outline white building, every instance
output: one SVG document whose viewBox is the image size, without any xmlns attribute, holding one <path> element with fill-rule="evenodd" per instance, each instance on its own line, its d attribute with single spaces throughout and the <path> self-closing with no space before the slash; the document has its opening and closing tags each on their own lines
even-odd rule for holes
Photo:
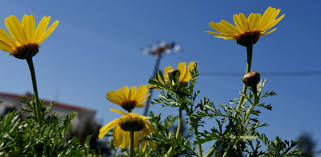
<svg viewBox="0 0 321 157">
<path fill-rule="evenodd" d="M 47 104 L 53 103 L 53 105 L 50 113 L 48 114 L 55 114 L 62 119 L 68 114 L 75 112 L 77 113 L 77 116 L 73 119 L 70 132 L 81 139 L 94 132 L 99 129 L 97 124 L 95 120 L 95 116 L 96 112 L 95 110 L 85 108 L 66 104 L 58 102 L 51 101 L 45 100 L 41 100 Z M 23 116 L 24 115 L 21 111 L 21 107 L 22 108 L 24 104 L 21 103 L 22 98 L 25 97 L 31 99 L 31 94 L 21 95 L 6 93 L 1 93 L 0 91 L 0 117 L 7 113 L 8 112 L 16 110 L 17 111 Z"/>
</svg>

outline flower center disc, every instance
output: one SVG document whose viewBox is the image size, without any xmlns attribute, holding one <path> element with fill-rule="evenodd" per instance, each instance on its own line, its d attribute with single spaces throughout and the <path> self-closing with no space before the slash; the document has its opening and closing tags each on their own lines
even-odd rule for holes
<svg viewBox="0 0 321 157">
<path fill-rule="evenodd" d="M 238 44 L 243 45 L 241 46 L 246 46 L 246 47 L 254 45 L 258 40 L 260 38 L 261 34 L 261 32 L 259 31 L 254 31 L 250 32 L 246 32 L 239 35 L 235 37 L 236 40 Z"/>
<path fill-rule="evenodd" d="M 130 112 L 131 112 L 131 110 L 135 108 L 137 103 L 135 100 L 130 100 L 132 101 L 127 101 L 123 103 L 122 104 L 121 106 L 126 110 Z"/>
<path fill-rule="evenodd" d="M 142 119 L 138 117 L 133 117 L 127 116 L 123 118 L 122 118 L 120 123 L 119 124 L 122 130 L 129 131 L 140 131 L 145 128 L 145 124 L 143 120 L 144 119 Z"/>
<path fill-rule="evenodd" d="M 10 54 L 17 58 L 22 59 L 30 58 L 37 54 L 37 53 L 39 50 L 39 44 L 33 43 L 28 43 L 30 44 L 22 45 L 21 45 L 15 48 L 13 52 Z"/>
</svg>

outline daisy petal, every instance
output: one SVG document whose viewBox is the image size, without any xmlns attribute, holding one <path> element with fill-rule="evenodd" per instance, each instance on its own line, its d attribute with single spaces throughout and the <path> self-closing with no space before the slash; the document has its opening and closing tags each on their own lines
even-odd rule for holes
<svg viewBox="0 0 321 157">
<path fill-rule="evenodd" d="M 6 43 L 6 44 L 12 46 L 10 47 L 15 47 L 16 46 L 16 42 L 14 40 L 6 31 L 1 28 L 0 29 L 0 40 L 1 40 Z"/>
<path fill-rule="evenodd" d="M 20 22 L 15 16 L 12 15 L 7 18 L 5 18 L 5 24 L 9 32 L 15 40 L 19 42 L 21 44 L 26 44 L 27 42 L 24 31 Z"/>
<path fill-rule="evenodd" d="M 103 127 L 99 130 L 99 136 L 98 134 L 99 139 L 102 139 L 108 131 L 114 127 L 117 123 L 118 119 L 116 119 L 114 120 Z"/>
<path fill-rule="evenodd" d="M 180 72 L 179 80 L 181 81 L 184 77 L 186 72 L 186 62 L 181 62 L 180 64 L 179 62 L 178 69 Z"/>
<path fill-rule="evenodd" d="M 7 52 L 11 52 L 9 53 L 13 52 L 13 50 L 11 46 L 4 42 L 0 40 L 0 50 L 6 51 Z"/>
<path fill-rule="evenodd" d="M 58 25 L 59 23 L 59 21 L 55 21 L 48 29 L 40 38 L 39 44 L 40 43 L 41 43 L 49 37 L 50 35 L 55 29 Z"/>
<path fill-rule="evenodd" d="M 125 115 L 129 115 L 128 114 L 122 111 L 115 109 L 110 109 L 110 111 L 118 113 Z"/>
</svg>

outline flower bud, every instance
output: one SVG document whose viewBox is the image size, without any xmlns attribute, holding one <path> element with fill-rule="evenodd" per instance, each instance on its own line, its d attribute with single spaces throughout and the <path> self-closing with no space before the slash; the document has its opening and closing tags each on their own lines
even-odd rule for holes
<svg viewBox="0 0 321 157">
<path fill-rule="evenodd" d="M 157 120 L 160 120 L 160 116 L 158 115 L 154 115 L 153 118 Z"/>
<path fill-rule="evenodd" d="M 257 72 L 249 72 L 243 76 L 242 80 L 245 85 L 250 87 L 252 88 L 256 88 L 256 87 L 260 80 L 260 74 Z"/>
<path fill-rule="evenodd" d="M 276 146 L 278 143 L 278 141 L 276 140 L 273 142 Z"/>
</svg>

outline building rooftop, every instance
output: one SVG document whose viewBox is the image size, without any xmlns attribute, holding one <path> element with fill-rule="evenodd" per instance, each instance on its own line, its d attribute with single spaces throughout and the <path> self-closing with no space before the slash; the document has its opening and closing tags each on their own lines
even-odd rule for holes
<svg viewBox="0 0 321 157">
<path fill-rule="evenodd" d="M 78 112 L 83 112 L 81 111 L 88 112 L 95 112 L 95 110 L 85 108 L 77 106 L 75 106 L 63 103 L 42 99 L 40 100 L 46 103 L 44 104 L 48 104 L 52 103 L 53 105 L 53 107 L 61 108 L 66 109 L 72 110 Z M 21 95 L 9 93 L 0 92 L 0 97 L 10 98 L 20 100 L 24 97 L 26 97 L 31 100 L 32 95 L 29 93 L 24 94 L 26 95 Z"/>
</svg>

